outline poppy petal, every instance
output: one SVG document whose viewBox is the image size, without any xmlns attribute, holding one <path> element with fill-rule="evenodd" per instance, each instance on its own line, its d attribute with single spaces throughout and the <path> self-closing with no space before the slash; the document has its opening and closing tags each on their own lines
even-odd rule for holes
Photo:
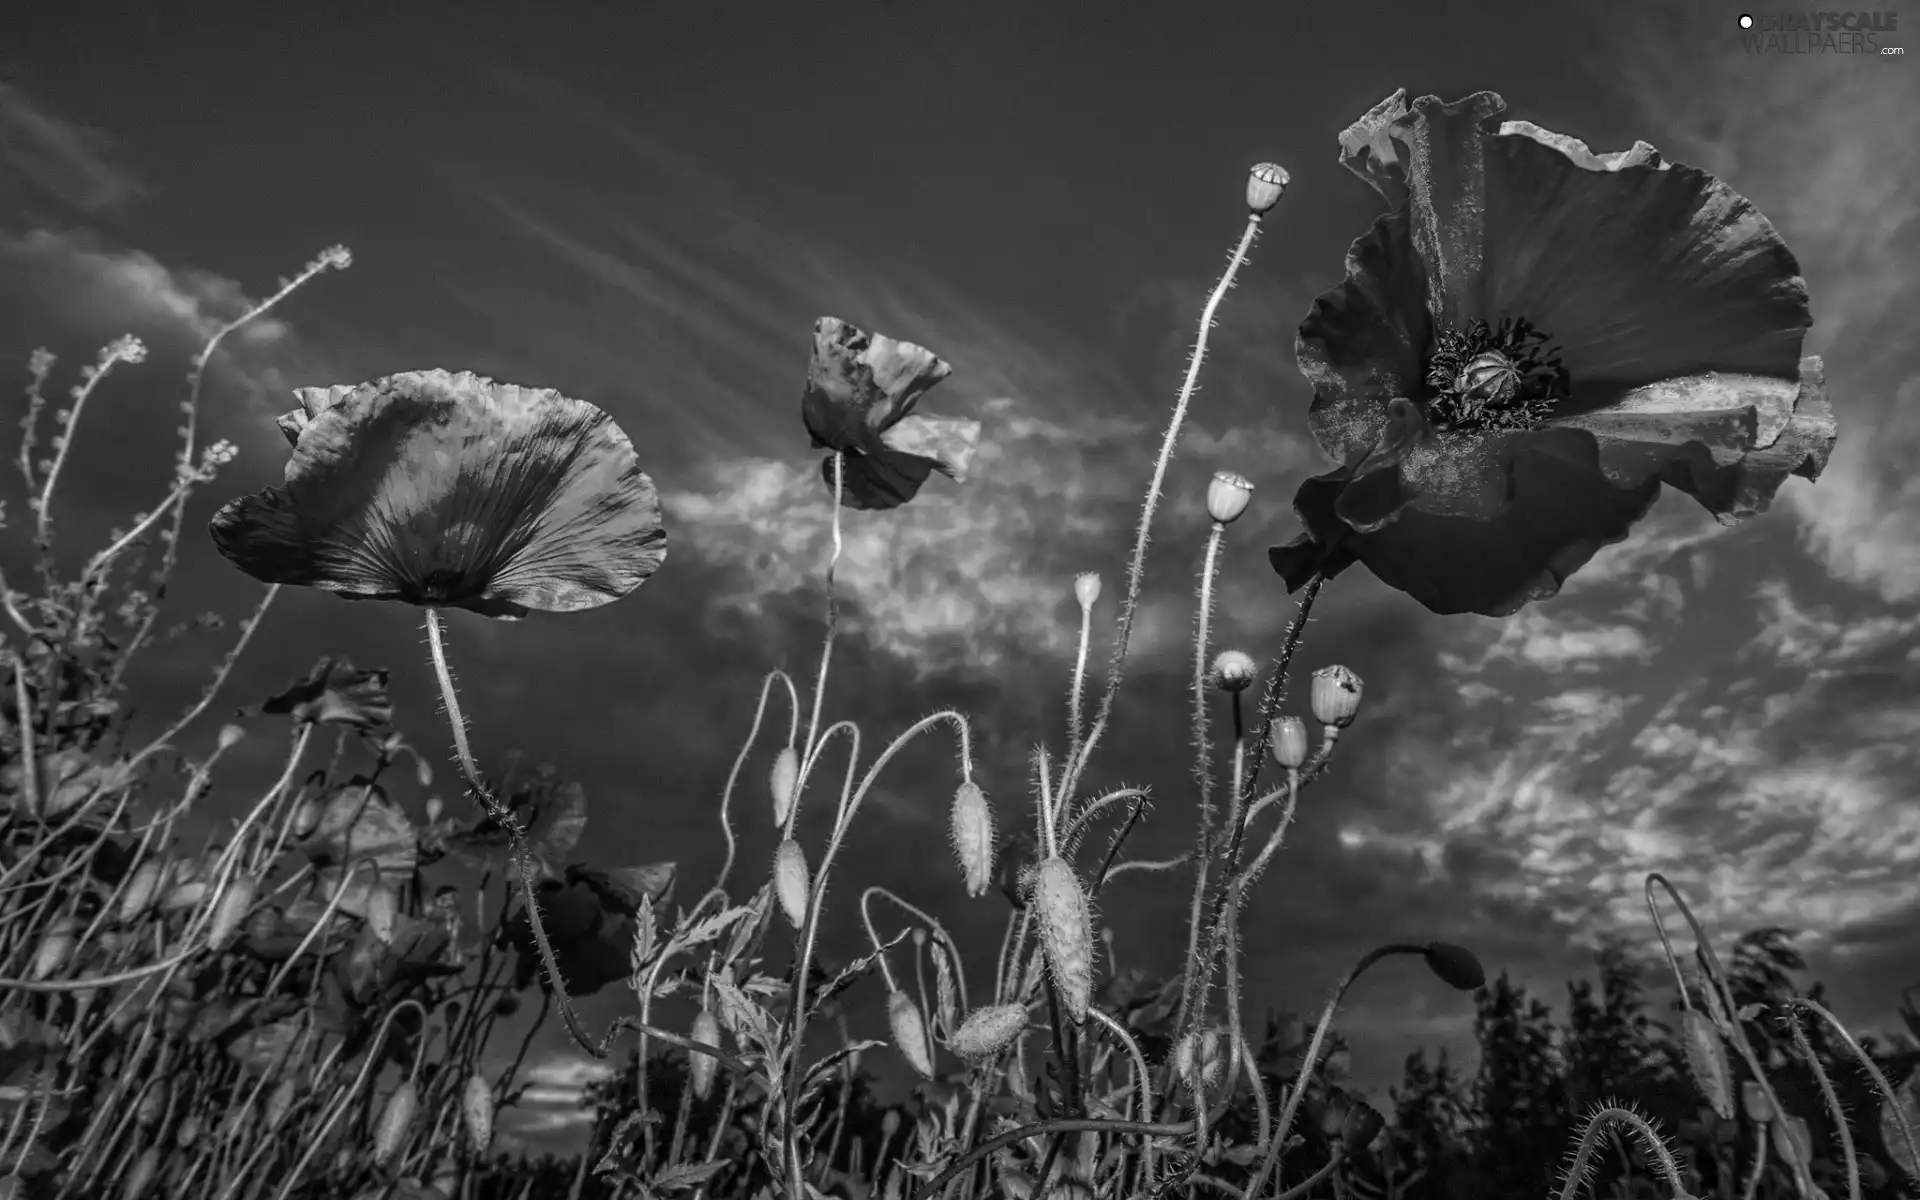
<svg viewBox="0 0 1920 1200">
<path fill-rule="evenodd" d="M 1407 159 L 1392 137 L 1393 126 L 1407 113 L 1406 91 L 1403 87 L 1377 104 L 1339 135 L 1340 163 L 1382 194 L 1391 209 L 1400 209 L 1408 199 Z"/>
<path fill-rule="evenodd" d="M 976 451 L 981 427 L 976 421 L 915 415 L 904 418 L 881 434 L 882 448 L 878 454 L 845 453 L 842 506 L 859 510 L 882 510 L 901 506 L 913 498 L 935 470 L 959 482 Z M 829 491 L 834 487 L 833 457 L 823 460 L 822 476 Z"/>
<path fill-rule="evenodd" d="M 276 419 L 276 425 L 291 445 L 297 444 L 300 435 L 312 419 L 356 389 L 350 385 L 331 385 L 324 388 L 304 388 L 294 389 L 294 394 L 301 407 Z"/>
<path fill-rule="evenodd" d="M 877 453 L 882 450 L 881 433 L 910 414 L 920 395 L 951 374 L 952 366 L 924 347 L 877 334 L 870 334 L 838 318 L 822 317 L 815 322 L 813 348 L 802 405 L 802 416 L 816 449 Z"/>
<path fill-rule="evenodd" d="M 1384 431 L 1386 398 L 1418 396 L 1424 384 L 1423 355 L 1433 333 L 1425 305 L 1425 269 L 1414 250 L 1404 210 L 1380 217 L 1368 234 L 1356 240 L 1346 253 L 1346 281 L 1318 296 L 1296 337 L 1296 361 L 1315 393 L 1308 419 L 1317 446 L 1335 462 L 1349 462 L 1356 453 L 1371 449 Z"/>
<path fill-rule="evenodd" d="M 284 484 L 229 503 L 210 524 L 220 552 L 257 580 L 322 588 L 353 599 L 395 599 L 514 619 L 533 611 L 573 611 L 605 604 L 636 589 L 664 561 L 666 541 L 654 486 L 640 470 L 630 441 L 605 412 L 549 390 L 499 384 L 471 374 L 435 370 L 394 375 L 356 389 L 311 420 L 295 445 Z"/>
</svg>

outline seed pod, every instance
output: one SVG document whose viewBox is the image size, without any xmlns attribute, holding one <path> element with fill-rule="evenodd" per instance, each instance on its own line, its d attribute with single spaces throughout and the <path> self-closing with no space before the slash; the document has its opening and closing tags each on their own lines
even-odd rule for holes
<svg viewBox="0 0 1920 1200">
<path fill-rule="evenodd" d="M 250 877 L 240 876 L 230 880 L 226 888 L 215 901 L 207 935 L 209 948 L 215 951 L 224 951 L 235 940 L 243 920 L 257 895 L 257 882 Z"/>
<path fill-rule="evenodd" d="M 956 792 L 950 811 L 950 831 L 952 844 L 962 870 L 967 895 L 976 898 L 984 895 L 991 881 L 994 853 L 994 831 L 992 811 L 981 789 L 969 779 Z"/>
<path fill-rule="evenodd" d="M 773 808 L 774 823 L 778 827 L 784 827 L 792 808 L 799 775 L 799 761 L 796 749 L 789 744 L 778 753 L 771 769 L 769 784 Z"/>
<path fill-rule="evenodd" d="M 180 1149 L 190 1149 L 198 1139 L 202 1129 L 202 1121 L 198 1113 L 189 1113 L 179 1123 L 175 1131 L 175 1142 Z"/>
<path fill-rule="evenodd" d="M 1251 168 L 1246 186 L 1246 202 L 1251 213 L 1259 215 L 1270 211 L 1281 199 L 1289 182 L 1289 174 L 1276 163 L 1262 162 Z"/>
<path fill-rule="evenodd" d="M 483 1155 L 490 1144 L 495 1114 L 495 1105 L 492 1089 L 480 1072 L 476 1071 L 469 1075 L 462 1094 L 461 1109 L 463 1124 L 475 1153 Z"/>
<path fill-rule="evenodd" d="M 930 1045 L 924 1019 L 918 1007 L 906 993 L 895 990 L 889 999 L 888 1016 L 891 1034 L 895 1044 L 909 1063 L 922 1077 L 931 1079 L 934 1073 Z"/>
<path fill-rule="evenodd" d="M 368 930 L 381 945 L 392 945 L 398 914 L 397 899 L 393 891 L 386 886 L 376 885 L 367 891 L 364 917 Z"/>
<path fill-rule="evenodd" d="M 128 1174 L 121 1194 L 124 1200 L 144 1200 L 149 1194 L 148 1189 L 159 1171 L 160 1157 L 158 1148 L 149 1146 L 137 1159 Z"/>
<path fill-rule="evenodd" d="M 692 1052 L 690 1072 L 695 1098 L 706 1100 L 711 1091 L 718 1064 L 710 1054 L 699 1052 Z M 718 1048 L 721 1044 L 721 1033 L 717 1019 L 711 1011 L 703 1008 L 696 1018 L 690 1032 L 692 1040 Z"/>
<path fill-rule="evenodd" d="M 410 1078 L 403 1082 L 388 1099 L 375 1125 L 373 1143 L 373 1161 L 378 1168 L 387 1167 L 404 1142 L 418 1105 L 418 1089 Z"/>
<path fill-rule="evenodd" d="M 1248 506 L 1253 492 L 1253 484 L 1238 473 L 1222 471 L 1214 474 L 1208 488 L 1206 496 L 1206 506 L 1211 519 L 1221 525 L 1229 524 L 1242 515 Z"/>
<path fill-rule="evenodd" d="M 1280 766 L 1290 769 L 1298 769 L 1306 760 L 1308 752 L 1308 733 L 1304 722 L 1297 716 L 1283 716 L 1273 720 L 1270 724 L 1272 753 L 1275 760 Z"/>
<path fill-rule="evenodd" d="M 1319 669 L 1312 674 L 1310 705 L 1315 718 L 1324 725 L 1344 729 L 1353 724 L 1363 692 L 1363 684 L 1359 677 L 1347 667 L 1335 665 Z"/>
<path fill-rule="evenodd" d="M 167 873 L 166 863 L 150 859 L 141 863 L 135 870 L 121 896 L 118 911 L 118 920 L 122 923 L 132 923 L 151 906 L 165 881 Z"/>
<path fill-rule="evenodd" d="M 264 1115 L 265 1126 L 269 1130 L 275 1129 L 285 1120 L 291 1109 L 296 1096 L 295 1080 L 288 1079 L 281 1082 L 269 1096 Z"/>
<path fill-rule="evenodd" d="M 1077 1024 L 1085 1021 L 1090 1004 L 1092 983 L 1092 926 L 1089 902 L 1072 867 L 1058 856 L 1045 859 L 1036 872 L 1032 903 L 1038 914 L 1042 947 L 1052 980 L 1071 1018 Z"/>
<path fill-rule="evenodd" d="M 1101 595 L 1102 583 L 1099 575 L 1092 572 L 1085 572 L 1077 576 L 1074 585 L 1076 598 L 1083 610 L 1091 609 Z"/>
<path fill-rule="evenodd" d="M 809 901 L 810 884 L 807 864 L 803 851 L 796 841 L 788 837 L 781 842 L 776 853 L 774 868 L 774 882 L 776 897 L 786 917 L 796 930 L 803 929 Z"/>
<path fill-rule="evenodd" d="M 29 970 L 29 979 L 36 982 L 47 980 L 67 966 L 73 954 L 77 935 L 81 927 L 80 922 L 71 916 L 61 916 L 51 921 L 37 949 Z"/>
<path fill-rule="evenodd" d="M 1687 1009 L 1682 1016 L 1684 1054 L 1691 1075 L 1701 1093 L 1717 1116 L 1724 1120 L 1733 1118 L 1731 1073 L 1724 1043 L 1711 1020 L 1696 1009 Z"/>
<path fill-rule="evenodd" d="M 1214 660 L 1211 677 L 1217 687 L 1230 693 L 1244 692 L 1257 678 L 1257 665 L 1251 656 L 1242 651 L 1230 649 L 1221 652 Z"/>
<path fill-rule="evenodd" d="M 957 1055 L 976 1063 L 991 1059 L 1007 1047 L 1026 1028 L 1027 1016 L 1025 1006 L 1015 1003 L 980 1007 L 970 1013 L 948 1039 L 947 1046 Z"/>
</svg>

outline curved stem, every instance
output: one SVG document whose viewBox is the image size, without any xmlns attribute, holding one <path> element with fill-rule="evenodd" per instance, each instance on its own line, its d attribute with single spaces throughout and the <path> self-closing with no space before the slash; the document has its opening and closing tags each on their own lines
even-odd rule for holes
<svg viewBox="0 0 1920 1200">
<path fill-rule="evenodd" d="M 1207 715 L 1208 666 L 1207 659 L 1214 578 L 1225 526 L 1216 520 L 1208 536 L 1200 582 L 1191 686 L 1194 772 L 1198 795 L 1194 881 L 1189 908 L 1189 935 L 1186 962 L 1195 963 L 1200 952 L 1203 912 L 1206 905 L 1213 826 L 1211 757 Z M 1182 993 L 1173 1028 L 1184 1029 L 1197 996 L 1199 1008 L 1204 1012 L 1211 989 L 1210 973 L 1198 989 L 1199 973 L 1189 970 L 1183 977 Z"/>
</svg>

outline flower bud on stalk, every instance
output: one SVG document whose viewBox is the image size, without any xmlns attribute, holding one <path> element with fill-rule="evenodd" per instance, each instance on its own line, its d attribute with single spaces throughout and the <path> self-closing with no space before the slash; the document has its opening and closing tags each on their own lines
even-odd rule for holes
<svg viewBox="0 0 1920 1200">
<path fill-rule="evenodd" d="M 1263 161 L 1250 169 L 1246 190 L 1246 200 L 1248 207 L 1253 214 L 1262 215 L 1272 210 L 1282 197 L 1289 182 L 1289 174 L 1277 164 Z"/>
<path fill-rule="evenodd" d="M 1311 690 L 1311 709 L 1316 719 L 1324 725 L 1337 729 L 1349 728 L 1354 722 L 1363 692 L 1362 682 L 1356 674 L 1344 666 L 1334 665 L 1313 672 Z"/>
<path fill-rule="evenodd" d="M 777 849 L 774 867 L 774 882 L 776 898 L 788 920 L 796 930 L 803 929 L 809 900 L 810 884 L 808 867 L 803 851 L 796 841 L 790 838 L 782 841 Z"/>
<path fill-rule="evenodd" d="M 146 911 L 153 903 L 165 882 L 166 865 L 158 860 L 149 859 L 136 868 L 121 896 L 117 917 L 123 923 L 131 923 Z"/>
<path fill-rule="evenodd" d="M 1221 689 L 1230 693 L 1242 692 L 1254 682 L 1257 675 L 1257 665 L 1250 655 L 1238 650 L 1227 650 L 1220 653 L 1215 659 L 1211 673 L 1216 685 Z"/>
<path fill-rule="evenodd" d="M 207 935 L 209 948 L 217 952 L 226 950 L 234 941 L 257 893 L 257 882 L 250 877 L 242 876 L 232 879 L 214 902 Z"/>
<path fill-rule="evenodd" d="M 1088 572 L 1077 575 L 1074 586 L 1077 600 L 1083 609 L 1090 609 L 1097 601 L 1101 595 L 1102 585 L 1100 576 L 1095 573 Z"/>
<path fill-rule="evenodd" d="M 483 1075 L 476 1071 L 469 1075 L 463 1090 L 461 1104 L 461 1117 L 471 1144 L 477 1154 L 484 1154 L 491 1141 L 495 1111 L 492 1089 Z"/>
<path fill-rule="evenodd" d="M 1223 526 L 1232 522 L 1242 515 L 1248 506 L 1253 492 L 1253 484 L 1238 473 L 1222 471 L 1214 474 L 1208 488 L 1206 500 L 1208 513 L 1212 520 Z"/>
<path fill-rule="evenodd" d="M 775 826 L 784 827 L 791 812 L 799 775 L 799 762 L 796 749 L 791 745 L 781 749 L 775 760 L 770 773 L 770 788 Z"/>
<path fill-rule="evenodd" d="M 404 1142 L 418 1105 L 418 1088 L 410 1078 L 403 1082 L 388 1099 L 375 1126 L 372 1151 L 373 1160 L 376 1166 L 383 1168 L 389 1164 Z"/>
<path fill-rule="evenodd" d="M 969 1014 L 946 1043 L 957 1055 L 976 1063 L 990 1059 L 1008 1046 L 1025 1029 L 1027 1017 L 1024 1005 L 1011 1003 L 980 1008 Z"/>
<path fill-rule="evenodd" d="M 705 1100 L 711 1092 L 718 1064 L 711 1054 L 695 1051 L 692 1055 L 690 1073 L 694 1094 L 697 1099 Z M 716 1017 L 710 1010 L 703 1008 L 694 1021 L 690 1034 L 691 1040 L 719 1048 L 721 1035 Z"/>
<path fill-rule="evenodd" d="M 889 1000 L 888 1015 L 892 1038 L 910 1066 L 924 1078 L 932 1079 L 934 1074 L 929 1040 L 923 1017 L 918 1007 L 906 993 L 895 990 Z"/>
<path fill-rule="evenodd" d="M 1092 977 L 1092 926 L 1089 902 L 1072 867 L 1060 857 L 1049 857 L 1040 864 L 1034 879 L 1032 903 L 1040 922 L 1041 945 L 1051 977 L 1070 1016 L 1076 1024 L 1084 1022 L 1090 1006 Z"/>
<path fill-rule="evenodd" d="M 967 895 L 976 898 L 984 894 L 991 881 L 994 851 L 994 833 L 992 812 L 981 789 L 969 779 L 957 791 L 951 807 L 950 820 L 952 843 L 963 873 Z"/>
</svg>

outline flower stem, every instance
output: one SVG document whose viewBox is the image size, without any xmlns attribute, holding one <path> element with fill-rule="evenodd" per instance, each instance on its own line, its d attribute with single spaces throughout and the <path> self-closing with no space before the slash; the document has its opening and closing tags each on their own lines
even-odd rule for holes
<svg viewBox="0 0 1920 1200">
<path fill-rule="evenodd" d="M 1144 564 L 1152 520 L 1157 508 L 1166 472 L 1197 383 L 1217 309 L 1245 261 L 1261 226 L 1261 216 L 1256 213 L 1250 215 L 1226 270 L 1211 293 L 1200 318 L 1198 334 L 1146 494 L 1129 565 L 1126 594 L 1121 607 L 1116 638 L 1095 723 L 1103 726 L 1109 717 L 1119 688 L 1144 574 Z M 1070 797 L 1081 765 L 1076 764 L 1073 775 L 1061 782 Z"/>
<path fill-rule="evenodd" d="M 483 783 L 469 743 L 466 721 L 460 705 L 443 643 L 442 619 L 437 607 L 426 607 L 425 625 L 433 665 L 451 727 L 456 755 L 467 783 L 483 810 L 509 834 L 511 859 L 516 870 L 533 937 L 566 1028 L 579 1046 L 597 1057 L 604 1057 L 607 1050 L 596 1046 L 570 1002 L 539 909 L 525 830 L 511 810 L 497 800 Z"/>
<path fill-rule="evenodd" d="M 1211 758 L 1207 716 L 1208 648 L 1214 582 L 1225 525 L 1216 520 L 1208 536 L 1200 582 L 1191 686 L 1194 770 L 1198 799 L 1194 881 L 1190 906 L 1187 963 L 1194 964 L 1201 949 L 1202 914 L 1206 903 L 1213 824 Z M 1190 968 L 1183 976 L 1182 996 L 1173 1028 L 1182 1030 L 1195 1001 L 1197 971 Z M 1199 1008 L 1205 1009 L 1210 986 L 1199 993 Z"/>
</svg>

